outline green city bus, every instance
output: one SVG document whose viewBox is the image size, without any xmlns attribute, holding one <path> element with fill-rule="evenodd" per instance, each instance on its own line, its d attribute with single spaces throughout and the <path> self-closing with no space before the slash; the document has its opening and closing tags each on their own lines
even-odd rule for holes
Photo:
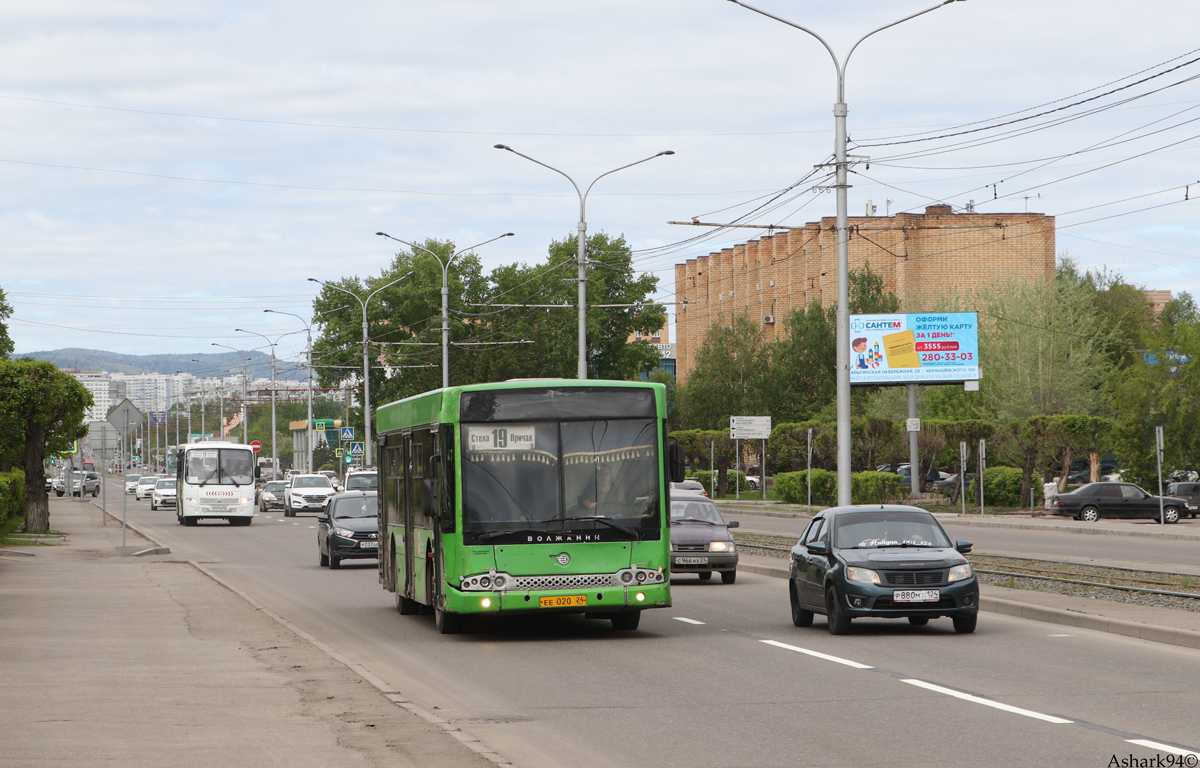
<svg viewBox="0 0 1200 768">
<path fill-rule="evenodd" d="M 664 385 L 644 382 L 539 379 L 450 387 L 387 404 L 376 410 L 380 505 L 380 582 L 395 595 L 400 614 L 433 611 L 440 633 L 460 632 L 467 615 L 573 612 L 610 620 L 616 630 L 636 630 L 643 609 L 669 606 L 669 480 L 683 476 L 683 452 L 677 444 L 668 447 Z"/>
</svg>

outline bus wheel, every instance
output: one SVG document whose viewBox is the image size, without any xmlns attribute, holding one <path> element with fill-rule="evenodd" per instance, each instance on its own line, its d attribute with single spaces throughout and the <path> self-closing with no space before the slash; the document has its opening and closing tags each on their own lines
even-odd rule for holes
<svg viewBox="0 0 1200 768">
<path fill-rule="evenodd" d="M 398 593 L 396 597 L 397 609 L 401 615 L 417 615 L 421 613 L 422 605 L 416 601 Z"/>
<path fill-rule="evenodd" d="M 621 631 L 629 631 L 636 630 L 639 626 L 641 610 L 638 610 L 630 612 L 624 613 L 614 615 L 611 619 L 614 630 Z"/>
<path fill-rule="evenodd" d="M 462 615 L 448 612 L 440 608 L 434 608 L 436 626 L 440 634 L 456 634 L 462 631 L 464 620 Z"/>
</svg>

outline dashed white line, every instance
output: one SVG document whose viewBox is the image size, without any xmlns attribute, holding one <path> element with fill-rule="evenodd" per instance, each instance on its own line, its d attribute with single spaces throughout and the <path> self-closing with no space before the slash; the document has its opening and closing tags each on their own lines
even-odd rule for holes
<svg viewBox="0 0 1200 768">
<path fill-rule="evenodd" d="M 902 682 L 928 690 L 1008 712 L 1056 724 L 1072 724 L 1073 721 L 1020 708 L 947 688 L 923 681 L 914 679 L 901 679 Z"/>
<path fill-rule="evenodd" d="M 705 622 L 683 617 L 671 617 L 677 620 L 686 623 L 694 625 L 704 625 Z"/>
<path fill-rule="evenodd" d="M 1192 757 L 1200 759 L 1200 752 L 1183 749 L 1160 743 L 1148 740 L 1140 739 L 1125 740 L 1129 743 L 1141 746 L 1158 751 L 1165 752 L 1184 757 Z"/>
<path fill-rule="evenodd" d="M 872 669 L 873 667 L 850 660 L 790 645 L 772 640 L 761 640 L 762 643 L 829 661 L 852 667 L 858 669 Z"/>
</svg>

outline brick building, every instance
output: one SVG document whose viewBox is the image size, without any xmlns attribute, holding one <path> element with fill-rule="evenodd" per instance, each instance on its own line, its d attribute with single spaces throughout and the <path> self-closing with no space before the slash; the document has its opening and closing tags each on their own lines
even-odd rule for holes
<svg viewBox="0 0 1200 768">
<path fill-rule="evenodd" d="M 1010 280 L 1037 281 L 1053 279 L 1055 267 L 1055 218 L 1035 213 L 1011 214 L 953 213 L 949 205 L 929 205 L 923 214 L 902 213 L 889 217 L 849 217 L 848 253 L 850 269 L 861 269 L 866 263 L 903 302 L 906 311 L 918 311 L 944 294 L 969 295 Z M 768 342 L 786 334 L 785 317 L 816 299 L 826 306 L 836 305 L 836 220 L 832 217 L 676 264 L 676 374 L 685 382 L 707 332 L 714 322 L 730 321 L 735 313 L 743 312 L 762 325 Z"/>
</svg>

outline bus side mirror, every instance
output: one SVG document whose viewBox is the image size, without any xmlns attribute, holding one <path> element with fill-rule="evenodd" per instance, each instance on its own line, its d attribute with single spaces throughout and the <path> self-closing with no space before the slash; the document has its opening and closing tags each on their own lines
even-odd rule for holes
<svg viewBox="0 0 1200 768">
<path fill-rule="evenodd" d="M 262 467 L 260 466 L 256 466 L 255 468 L 254 477 L 257 479 L 261 477 L 261 473 Z"/>
<path fill-rule="evenodd" d="M 682 482 L 685 478 L 686 466 L 684 450 L 682 445 L 678 443 L 673 443 L 668 447 L 669 470 L 671 482 Z"/>
<path fill-rule="evenodd" d="M 437 515 L 438 503 L 437 485 L 435 479 L 426 479 L 422 481 L 422 513 L 427 517 L 433 517 Z"/>
</svg>

